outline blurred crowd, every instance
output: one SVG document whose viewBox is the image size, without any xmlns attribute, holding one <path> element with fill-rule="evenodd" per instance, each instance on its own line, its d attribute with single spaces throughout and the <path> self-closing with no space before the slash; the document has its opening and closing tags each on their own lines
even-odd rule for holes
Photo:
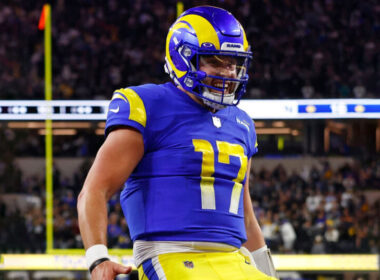
<svg viewBox="0 0 380 280">
<path fill-rule="evenodd" d="M 18 129 L 2 128 L 0 132 L 0 142 L 3 147 L 4 151 L 3 157 L 5 157 L 9 154 L 16 157 L 45 157 L 45 135 L 38 134 L 38 130 L 24 129 Z M 75 135 L 62 135 L 58 137 L 54 137 L 53 146 L 53 153 L 55 157 L 82 157 L 95 156 L 97 151 L 105 139 L 104 135 L 95 135 L 95 131 L 92 129 L 82 129 Z"/>
<path fill-rule="evenodd" d="M 288 174 L 283 165 L 279 165 L 272 170 L 253 170 L 251 194 L 253 199 L 255 212 L 261 226 L 267 244 L 274 252 L 287 253 L 310 253 L 314 254 L 345 253 L 380 253 L 380 161 L 371 161 L 366 164 L 357 162 L 350 164 L 345 164 L 334 171 L 328 162 L 324 162 L 320 169 L 315 166 L 307 168 L 303 172 Z M 370 188 L 375 191 L 368 192 Z"/>
<path fill-rule="evenodd" d="M 46 207 L 45 179 L 40 175 L 23 176 L 22 172 L 15 162 L 9 158 L 0 158 L 0 228 L 7 229 L 0 231 L 0 252 L 11 253 L 45 252 L 46 246 Z M 85 160 L 82 165 L 71 178 L 62 176 L 60 170 L 54 166 L 53 177 L 54 192 L 53 197 L 53 226 L 54 248 L 68 249 L 75 248 L 84 248 L 79 232 L 77 212 L 76 208 L 77 198 L 91 164 L 90 160 Z M 132 243 L 129 234 L 128 226 L 123 216 L 119 201 L 119 192 L 108 203 L 109 216 L 108 235 L 108 243 L 110 248 L 132 248 Z"/>
<path fill-rule="evenodd" d="M 254 166 L 251 172 L 251 193 L 254 209 L 266 240 L 272 251 L 276 253 L 380 253 L 380 159 L 375 159 L 364 162 L 355 162 L 332 168 L 327 161 L 317 166 L 308 166 L 304 171 L 288 173 L 282 164 L 271 170 L 263 168 L 256 170 Z M 24 176 L 12 157 L 0 158 L 0 228 L 5 229 L 0 231 L 0 251 L 9 253 L 28 252 L 43 252 L 46 248 L 45 191 L 45 183 L 42 175 Z M 54 199 L 53 206 L 54 248 L 83 248 L 78 226 L 76 207 L 77 197 L 92 161 L 85 161 L 72 177 L 62 176 L 60 169 L 54 168 Z M 108 244 L 110 248 L 131 248 L 132 244 L 127 223 L 124 218 L 119 201 L 119 194 L 115 194 L 109 202 Z"/>
<path fill-rule="evenodd" d="M 251 79 L 246 98 L 352 98 L 375 97 L 380 91 L 379 69 L 380 65 L 379 42 L 375 40 L 380 36 L 380 4 L 375 0 L 359 1 L 355 0 L 271 1 L 225 0 L 215 1 L 184 0 L 185 9 L 198 5 L 208 4 L 226 8 L 236 16 L 245 28 L 254 56 L 253 65 L 250 70 Z M 109 99 L 113 91 L 118 88 L 150 82 L 157 83 L 167 81 L 168 77 L 163 71 L 165 38 L 169 28 L 176 18 L 176 0 L 161 1 L 81 0 L 58 0 L 52 1 L 53 67 L 53 99 Z M 0 99 L 44 99 L 44 61 L 43 32 L 36 29 L 44 1 L 5 0 L 0 2 Z"/>
</svg>

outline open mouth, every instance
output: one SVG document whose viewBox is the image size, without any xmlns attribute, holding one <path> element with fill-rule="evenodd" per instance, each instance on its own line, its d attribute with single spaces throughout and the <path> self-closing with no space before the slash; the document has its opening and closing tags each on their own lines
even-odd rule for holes
<svg viewBox="0 0 380 280">
<path fill-rule="evenodd" d="M 223 85 L 223 82 L 216 82 L 212 84 L 213 87 L 218 89 L 221 90 L 217 92 L 229 93 L 229 88 L 230 88 L 228 83 L 224 83 Z"/>
</svg>

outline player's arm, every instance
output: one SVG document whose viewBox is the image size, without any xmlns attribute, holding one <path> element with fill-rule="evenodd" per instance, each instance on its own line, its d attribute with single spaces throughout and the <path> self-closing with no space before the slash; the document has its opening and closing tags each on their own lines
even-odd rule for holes
<svg viewBox="0 0 380 280">
<path fill-rule="evenodd" d="M 274 267 L 270 252 L 266 245 L 261 229 L 257 220 L 254 213 L 249 189 L 249 181 L 251 165 L 251 159 L 249 159 L 246 177 L 246 181 L 244 187 L 244 215 L 247 238 L 247 241 L 242 245 L 250 251 L 256 266 L 259 270 L 270 276 L 278 278 L 277 274 Z"/>
<path fill-rule="evenodd" d="M 245 247 L 251 252 L 261 248 L 265 245 L 265 241 L 261 231 L 261 229 L 255 216 L 254 213 L 251 200 L 249 188 L 249 181 L 251 165 L 251 160 L 249 160 L 247 169 L 246 180 L 244 187 L 244 217 L 245 225 L 247 236 L 247 241 L 242 245 Z"/>
<path fill-rule="evenodd" d="M 91 275 L 93 279 L 114 279 L 117 274 L 130 272 L 131 268 L 122 266 L 118 264 L 108 261 L 107 242 L 107 226 L 108 222 L 107 213 L 107 203 L 114 193 L 118 191 L 125 182 L 142 157 L 144 152 L 144 147 L 142 135 L 137 131 L 131 128 L 121 128 L 111 132 L 97 153 L 95 160 L 88 174 L 78 198 L 78 215 L 80 231 L 86 251 L 86 258 L 88 266 L 93 268 Z"/>
</svg>

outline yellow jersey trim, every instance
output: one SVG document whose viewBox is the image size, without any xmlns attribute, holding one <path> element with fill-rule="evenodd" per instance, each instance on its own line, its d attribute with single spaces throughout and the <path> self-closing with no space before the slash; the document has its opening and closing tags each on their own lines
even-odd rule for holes
<svg viewBox="0 0 380 280">
<path fill-rule="evenodd" d="M 121 99 L 128 103 L 129 103 L 130 111 L 129 119 L 135 121 L 140 124 L 144 127 L 146 126 L 146 110 L 144 104 L 142 100 L 136 92 L 131 89 L 127 88 L 126 89 L 122 89 L 116 90 L 111 100 L 116 99 Z"/>
</svg>

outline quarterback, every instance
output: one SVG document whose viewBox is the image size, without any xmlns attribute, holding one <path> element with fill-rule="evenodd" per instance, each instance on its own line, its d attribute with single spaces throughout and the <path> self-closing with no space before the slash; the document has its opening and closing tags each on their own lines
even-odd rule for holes
<svg viewBox="0 0 380 280">
<path fill-rule="evenodd" d="M 93 279 L 113 279 L 117 274 L 129 273 L 131 269 L 110 261 L 106 245 L 107 211 L 107 200 L 123 186 L 120 201 L 134 243 L 133 252 L 140 279 L 195 279 L 272 279 L 277 275 L 253 211 L 249 193 L 249 173 L 252 157 L 257 151 L 257 142 L 254 123 L 248 115 L 236 106 L 245 91 L 248 78 L 247 71 L 252 55 L 244 30 L 230 12 L 207 5 L 186 10 L 169 29 L 166 42 L 165 70 L 170 76 L 173 82 L 162 84 L 148 84 L 116 90 L 110 102 L 105 131 L 106 139 L 99 151 L 86 179 L 78 201 L 78 209 L 80 229 L 86 250 L 86 260 Z"/>
</svg>

